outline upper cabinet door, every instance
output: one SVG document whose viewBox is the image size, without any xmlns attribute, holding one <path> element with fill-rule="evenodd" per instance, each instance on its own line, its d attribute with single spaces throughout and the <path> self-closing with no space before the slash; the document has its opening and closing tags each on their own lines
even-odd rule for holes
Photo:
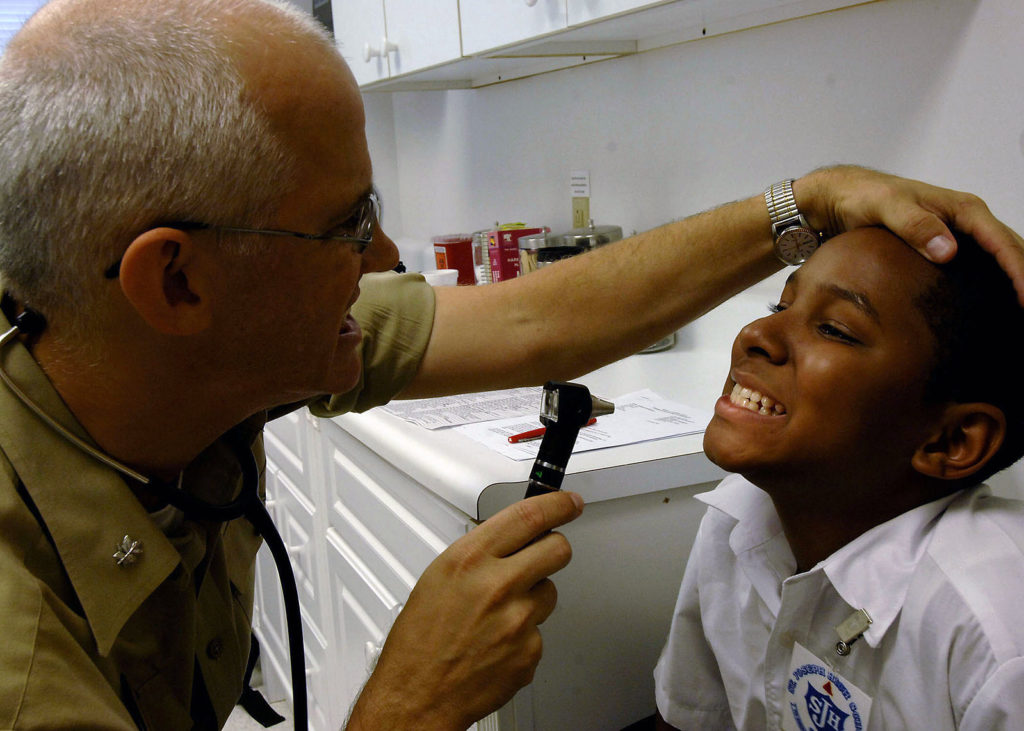
<svg viewBox="0 0 1024 731">
<path fill-rule="evenodd" d="M 389 55 L 391 76 L 404 74 L 461 58 L 461 49 L 459 27 L 459 0 L 385 0 L 387 40 L 394 46 Z"/>
<path fill-rule="evenodd" d="M 334 34 L 340 51 L 350 67 L 358 84 L 362 85 L 390 77 L 387 49 L 382 47 L 386 40 L 386 27 L 382 0 L 331 0 Z"/>
<path fill-rule="evenodd" d="M 631 11 L 667 4 L 673 0 L 567 0 L 567 14 L 569 27 Z"/>
<path fill-rule="evenodd" d="M 567 25 L 566 0 L 460 0 L 463 55 L 473 55 L 564 29 Z"/>
</svg>

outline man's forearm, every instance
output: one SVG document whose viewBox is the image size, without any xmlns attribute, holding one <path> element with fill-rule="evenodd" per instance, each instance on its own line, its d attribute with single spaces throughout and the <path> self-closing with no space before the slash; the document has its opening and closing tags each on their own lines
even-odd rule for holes
<svg viewBox="0 0 1024 731">
<path fill-rule="evenodd" d="M 669 224 L 514 280 L 485 287 L 439 288 L 433 334 L 417 375 L 402 397 L 416 397 L 535 384 L 548 379 L 570 379 L 637 351 L 696 318 L 782 266 L 774 255 L 769 216 L 762 195 L 755 196 Z M 956 250 L 950 227 L 970 234 L 997 259 L 1013 280 L 1024 305 L 1024 240 L 996 219 L 975 196 L 852 166 L 839 166 L 810 172 L 793 184 L 797 205 L 812 227 L 831 235 L 859 226 L 883 225 L 933 261 L 946 261 Z"/>
<path fill-rule="evenodd" d="M 675 222 L 507 282 L 487 286 L 439 289 L 434 333 L 419 375 L 403 396 L 412 397 L 531 384 L 551 378 L 569 379 L 635 352 L 707 312 L 721 302 L 782 267 L 773 254 L 767 211 L 762 197 L 753 197 Z"/>
</svg>

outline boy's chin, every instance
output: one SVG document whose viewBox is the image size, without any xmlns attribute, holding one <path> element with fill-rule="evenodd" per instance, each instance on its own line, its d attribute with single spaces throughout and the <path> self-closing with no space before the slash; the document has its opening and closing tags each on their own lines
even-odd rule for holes
<svg viewBox="0 0 1024 731">
<path fill-rule="evenodd" d="M 720 434 L 720 430 L 713 419 L 704 433 L 703 444 L 703 451 L 710 461 L 717 466 L 729 472 L 742 472 L 742 466 L 752 456 L 750 443 L 745 443 L 745 449 L 737 449 L 740 445 L 732 444 L 727 436 Z"/>
</svg>

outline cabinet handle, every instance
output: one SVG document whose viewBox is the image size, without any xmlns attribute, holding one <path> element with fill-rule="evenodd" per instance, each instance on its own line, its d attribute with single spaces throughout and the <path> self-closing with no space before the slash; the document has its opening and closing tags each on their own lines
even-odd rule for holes
<svg viewBox="0 0 1024 731">
<path fill-rule="evenodd" d="M 532 7 L 536 5 L 538 0 L 525 0 L 526 5 L 530 7 Z"/>
<path fill-rule="evenodd" d="M 309 540 L 298 545 L 293 545 L 285 544 L 286 551 L 292 559 L 296 559 L 306 553 L 309 546 Z"/>
<path fill-rule="evenodd" d="M 382 37 L 379 46 L 374 46 L 368 42 L 364 45 L 363 54 L 364 62 L 369 62 L 372 58 L 385 57 L 390 53 L 398 50 L 398 45 L 390 41 L 386 37 Z"/>
<path fill-rule="evenodd" d="M 383 640 L 378 642 L 366 641 L 364 648 L 364 653 L 365 667 L 368 674 L 372 673 L 375 667 L 383 648 Z"/>
<path fill-rule="evenodd" d="M 364 656 L 366 671 L 368 674 L 373 672 L 382 650 L 388 633 L 390 632 L 390 628 L 384 633 L 385 637 L 376 642 L 372 641 L 367 641 L 364 646 Z M 404 608 L 404 603 L 397 603 L 391 607 L 390 612 L 392 625 Z"/>
</svg>

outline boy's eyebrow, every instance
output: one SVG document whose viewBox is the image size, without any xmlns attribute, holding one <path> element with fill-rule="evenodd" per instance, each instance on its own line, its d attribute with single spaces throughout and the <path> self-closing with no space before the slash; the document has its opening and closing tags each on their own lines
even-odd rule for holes
<svg viewBox="0 0 1024 731">
<path fill-rule="evenodd" d="M 848 289 L 835 284 L 823 284 L 818 288 L 836 297 L 851 303 L 867 315 L 876 322 L 880 324 L 880 317 L 878 312 L 871 302 L 869 297 L 864 293 Z M 789 276 L 786 281 L 787 286 L 798 283 L 800 269 L 796 269 Z"/>
<path fill-rule="evenodd" d="M 875 308 L 866 294 L 844 288 L 834 284 L 825 284 L 820 287 L 836 297 L 848 301 L 876 322 L 880 324 L 880 317 L 878 312 Z"/>
</svg>

